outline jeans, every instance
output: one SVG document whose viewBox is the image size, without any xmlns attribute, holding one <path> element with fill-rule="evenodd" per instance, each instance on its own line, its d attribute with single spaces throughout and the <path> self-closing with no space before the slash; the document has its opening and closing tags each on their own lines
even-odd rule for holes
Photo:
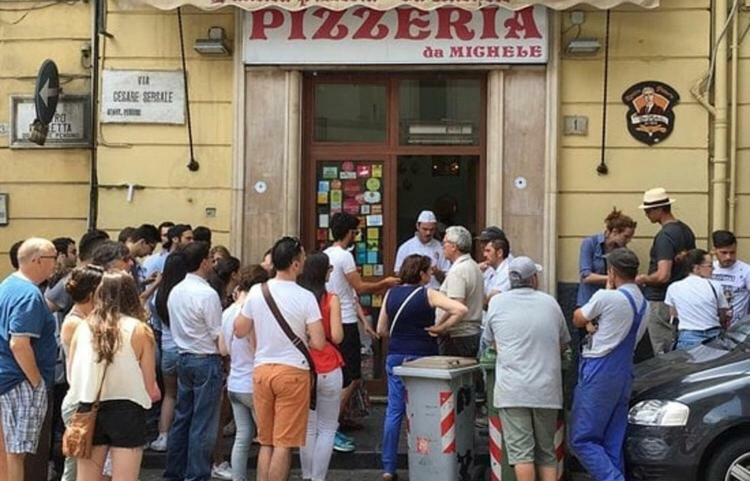
<svg viewBox="0 0 750 481">
<path fill-rule="evenodd" d="M 236 426 L 236 432 L 231 454 L 232 477 L 233 481 L 246 481 L 247 477 L 248 462 L 249 452 L 255 429 L 255 425 L 253 417 L 253 399 L 251 393 L 241 393 L 229 391 L 229 398 L 231 405 Z"/>
<path fill-rule="evenodd" d="M 338 368 L 333 371 L 323 374 L 318 374 L 316 392 L 317 396 L 316 411 L 309 411 L 305 446 L 300 449 L 300 461 L 303 479 L 310 479 L 314 481 L 325 481 L 333 449 L 335 434 L 337 430 L 343 380 L 342 368 Z"/>
<path fill-rule="evenodd" d="M 678 330 L 678 339 L 675 348 L 677 350 L 687 350 L 704 342 L 704 341 L 713 339 L 719 336 L 721 329 L 719 326 L 711 329 L 700 331 L 702 330 Z"/>
<path fill-rule="evenodd" d="M 221 366 L 221 358 L 217 355 L 198 355 L 183 353 L 179 359 L 177 372 L 178 382 L 178 389 L 174 420 L 168 436 L 168 451 L 164 478 L 169 481 L 207 481 L 211 479 L 212 453 L 217 435 L 222 383 Z"/>
<path fill-rule="evenodd" d="M 386 368 L 388 392 L 387 401 L 387 406 L 384 424 L 383 441 L 383 451 L 382 456 L 383 468 L 385 473 L 395 474 L 397 469 L 399 436 L 400 435 L 401 425 L 406 409 L 406 391 L 402 379 L 398 376 L 394 374 L 393 369 L 405 362 L 417 359 L 422 356 L 398 354 L 388 354 L 386 361 Z"/>
</svg>

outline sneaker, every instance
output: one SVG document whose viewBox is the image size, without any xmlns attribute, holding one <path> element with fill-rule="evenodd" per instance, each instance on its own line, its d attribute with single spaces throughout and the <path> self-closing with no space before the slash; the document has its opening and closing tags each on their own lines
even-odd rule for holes
<svg viewBox="0 0 750 481">
<path fill-rule="evenodd" d="M 232 481 L 232 476 L 231 467 L 228 462 L 224 461 L 219 465 L 213 465 L 211 473 L 212 478 L 228 481 Z"/>
<path fill-rule="evenodd" d="M 344 432 L 337 431 L 336 435 L 341 438 L 345 441 L 349 443 L 354 444 L 355 442 L 354 438 L 343 433 Z"/>
<path fill-rule="evenodd" d="M 334 451 L 346 453 L 355 451 L 356 447 L 352 442 L 346 440 L 339 435 L 341 434 L 337 432 L 334 439 L 334 448 L 333 446 Z"/>
<path fill-rule="evenodd" d="M 167 451 L 167 433 L 160 433 L 158 437 L 154 441 L 150 443 L 148 447 L 152 450 L 158 452 L 163 452 Z"/>
</svg>

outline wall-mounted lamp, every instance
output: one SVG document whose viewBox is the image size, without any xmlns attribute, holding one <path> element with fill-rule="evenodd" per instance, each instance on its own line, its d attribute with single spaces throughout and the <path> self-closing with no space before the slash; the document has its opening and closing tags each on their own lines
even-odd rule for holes
<svg viewBox="0 0 750 481">
<path fill-rule="evenodd" d="M 601 44 L 599 40 L 595 38 L 577 38 L 567 42 L 566 51 L 568 54 L 591 55 L 595 54 L 601 49 Z"/>
<path fill-rule="evenodd" d="M 213 55 L 218 56 L 231 54 L 231 49 L 228 45 L 224 27 L 214 26 L 209 28 L 208 33 L 208 38 L 202 38 L 196 39 L 194 46 L 194 50 L 203 55 Z"/>
</svg>

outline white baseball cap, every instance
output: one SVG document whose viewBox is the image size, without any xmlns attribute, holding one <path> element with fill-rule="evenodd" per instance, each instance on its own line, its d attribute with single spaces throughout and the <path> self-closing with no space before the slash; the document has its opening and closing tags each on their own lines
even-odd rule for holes
<svg viewBox="0 0 750 481">
<path fill-rule="evenodd" d="M 437 219 L 435 215 L 432 211 L 428 210 L 424 210 L 420 212 L 420 213 L 417 220 L 417 223 L 436 223 Z"/>
</svg>

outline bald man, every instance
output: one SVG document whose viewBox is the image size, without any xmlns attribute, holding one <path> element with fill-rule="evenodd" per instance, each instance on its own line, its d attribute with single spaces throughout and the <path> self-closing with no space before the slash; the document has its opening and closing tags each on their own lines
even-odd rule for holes
<svg viewBox="0 0 750 481">
<path fill-rule="evenodd" d="M 52 387 L 56 357 L 55 322 L 38 287 L 54 273 L 57 254 L 54 245 L 46 239 L 32 238 L 23 242 L 18 251 L 19 269 L 0 283 L 0 415 L 7 459 L 7 480 L 12 481 L 24 481 L 24 459 L 26 455 L 36 453 L 47 409 L 48 397 L 47 388 Z"/>
</svg>

